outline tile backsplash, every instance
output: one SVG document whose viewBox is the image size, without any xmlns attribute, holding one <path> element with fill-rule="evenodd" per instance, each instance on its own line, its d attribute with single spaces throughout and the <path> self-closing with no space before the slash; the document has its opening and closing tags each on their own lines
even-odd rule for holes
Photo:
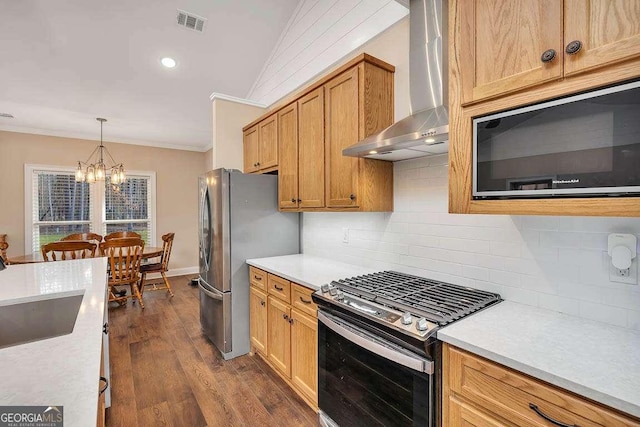
<svg viewBox="0 0 640 427">
<path fill-rule="evenodd" d="M 630 233 L 640 237 L 640 218 L 566 217 L 488 215 L 454 215 L 448 213 L 448 158 L 447 154 L 394 163 L 394 195 L 395 209 L 393 213 L 303 213 L 302 252 L 378 269 L 392 269 L 448 282 L 475 287 L 500 293 L 504 299 L 541 307 L 640 331 L 640 286 L 610 282 L 608 270 L 610 259 L 606 254 L 608 234 L 615 232 Z M 345 228 L 348 235 L 348 243 L 343 242 Z"/>
</svg>

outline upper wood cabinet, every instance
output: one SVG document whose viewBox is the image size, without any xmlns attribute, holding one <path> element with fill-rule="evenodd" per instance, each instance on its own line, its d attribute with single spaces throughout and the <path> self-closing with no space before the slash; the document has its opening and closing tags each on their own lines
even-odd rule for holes
<svg viewBox="0 0 640 427">
<path fill-rule="evenodd" d="M 259 141 L 258 126 L 256 125 L 244 131 L 243 136 L 244 144 L 243 149 L 244 171 L 246 173 L 254 172 L 258 170 L 259 154 Z"/>
<path fill-rule="evenodd" d="M 359 138 L 359 129 L 358 68 L 353 68 L 332 80 L 324 86 L 326 94 L 325 106 L 326 122 L 326 190 L 325 190 L 327 206 L 332 207 L 358 207 L 359 158 L 342 156 L 342 150 L 358 142 Z"/>
<path fill-rule="evenodd" d="M 243 134 L 244 145 L 243 150 L 244 162 L 244 172 L 246 173 L 261 172 L 259 173 L 269 172 L 277 169 L 278 163 L 278 118 L 277 114 L 272 114 L 250 128 L 244 130 Z"/>
<path fill-rule="evenodd" d="M 460 62 L 463 105 L 514 92 L 567 76 L 588 71 L 632 58 L 640 55 L 640 3 L 636 0 L 529 0 L 523 8 L 519 3 L 500 0 L 469 0 L 459 11 L 460 42 L 455 60 Z"/>
<path fill-rule="evenodd" d="M 370 159 L 343 157 L 342 150 L 385 128 L 393 123 L 393 79 L 394 67 L 366 54 L 362 54 L 284 101 L 269 112 L 270 117 L 277 117 L 279 193 L 279 206 L 281 210 L 307 211 L 393 211 L 393 163 Z M 265 115 L 244 127 L 245 134 L 268 119 Z"/>
<path fill-rule="evenodd" d="M 575 54 L 565 56 L 565 75 L 570 75 L 590 70 L 635 57 L 640 56 L 640 1 L 636 0 L 564 0 L 564 6 L 565 10 L 564 39 L 565 46 L 574 41 L 580 42 L 580 50 Z"/>
<path fill-rule="evenodd" d="M 460 11 L 460 39 L 463 44 L 458 49 L 459 56 L 455 59 L 461 61 L 463 103 L 468 103 L 515 91 L 562 77 L 562 2 L 557 0 L 531 0 L 522 5 L 518 2 L 499 0 L 466 0 Z M 543 53 L 552 48 L 555 52 L 555 59 L 544 63 L 542 57 Z"/>
<path fill-rule="evenodd" d="M 637 198 L 613 197 L 490 200 L 472 199 L 473 134 L 471 121 L 475 118 L 614 84 L 640 77 L 640 2 L 636 0 L 529 0 L 524 7 L 515 7 L 520 3 L 501 0 L 449 0 L 449 116 L 450 120 L 449 183 L 449 213 L 462 213 L 524 215 L 620 216 L 640 216 L 640 205 Z M 557 56 L 547 62 L 542 61 L 543 53 L 552 48 Z"/>
<path fill-rule="evenodd" d="M 289 106 L 285 107 L 279 111 L 280 136 L 279 143 L 280 154 L 279 179 L 279 208 L 284 209 L 313 208 L 321 208 L 325 206 L 324 173 L 325 169 L 324 154 L 325 147 L 324 132 L 324 103 L 323 88 L 321 87 L 308 94 Z"/>
</svg>

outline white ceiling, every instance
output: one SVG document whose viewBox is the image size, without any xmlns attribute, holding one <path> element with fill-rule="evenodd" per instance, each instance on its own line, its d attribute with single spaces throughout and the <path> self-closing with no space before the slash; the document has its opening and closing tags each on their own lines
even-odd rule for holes
<svg viewBox="0 0 640 427">
<path fill-rule="evenodd" d="M 205 151 L 211 145 L 211 109 L 209 95 L 214 92 L 240 97 L 246 96 L 263 67 L 297 5 L 299 0 L 64 0 L 0 0 L 1 19 L 0 32 L 0 113 L 14 114 L 14 119 L 0 118 L 0 130 L 6 130 L 93 139 L 99 139 L 99 124 L 94 118 L 103 117 L 108 119 L 104 129 L 104 140 Z M 208 18 L 204 33 L 200 34 L 177 26 L 175 22 L 176 8 Z M 165 56 L 174 57 L 178 62 L 176 69 L 165 69 L 158 61 Z"/>
</svg>

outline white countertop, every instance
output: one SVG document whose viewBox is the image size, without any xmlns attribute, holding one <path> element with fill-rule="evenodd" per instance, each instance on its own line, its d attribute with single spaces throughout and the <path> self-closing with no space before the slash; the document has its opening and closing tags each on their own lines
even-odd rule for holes
<svg viewBox="0 0 640 427">
<path fill-rule="evenodd" d="M 368 268 L 356 266 L 315 256 L 302 254 L 284 256 L 250 259 L 245 261 L 250 265 L 312 289 L 318 290 L 322 284 L 329 283 L 333 280 L 352 277 L 359 275 L 372 273 L 378 271 Z"/>
<path fill-rule="evenodd" d="M 530 306 L 504 301 L 490 308 L 463 319 L 438 331 L 438 339 L 519 371 L 629 414 L 640 417 L 640 333 L 633 331 Z"/>
<path fill-rule="evenodd" d="M 106 258 L 91 259 L 7 266 L 6 270 L 0 272 L 0 305 L 4 305 L 80 294 L 84 295 L 72 334 L 65 335 L 0 349 L 0 405 L 31 405 L 64 406 L 64 426 L 90 426 L 96 424 L 102 339 L 102 329 L 106 292 Z"/>
</svg>

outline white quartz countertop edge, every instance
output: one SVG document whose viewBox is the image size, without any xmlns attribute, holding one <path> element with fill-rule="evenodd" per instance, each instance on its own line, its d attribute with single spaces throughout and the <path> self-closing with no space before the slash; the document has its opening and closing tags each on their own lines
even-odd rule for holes
<svg viewBox="0 0 640 427">
<path fill-rule="evenodd" d="M 610 407 L 640 418 L 640 335 L 634 331 L 507 301 L 499 304 L 461 320 L 438 331 L 437 338 L 452 345 Z M 549 330 L 541 338 L 539 329 L 549 326 Z M 543 320 L 544 326 L 535 323 L 535 317 Z M 528 335 L 539 338 L 531 340 L 521 339 Z M 614 349 L 617 342 L 621 345 Z M 612 347 L 605 350 L 603 346 Z"/>
<path fill-rule="evenodd" d="M 356 266 L 311 255 L 300 254 L 283 256 L 253 259 L 248 259 L 246 263 L 255 267 L 286 279 L 314 290 L 318 290 L 324 283 L 329 283 L 333 280 L 341 279 L 375 272 L 376 270 L 364 267 Z"/>
<path fill-rule="evenodd" d="M 0 405 L 21 405 L 64 406 L 64 426 L 88 426 L 96 424 L 98 404 L 98 393 L 102 347 L 102 327 L 106 294 L 106 258 L 92 259 L 7 266 L 5 271 L 0 272 L 0 305 L 7 305 L 84 294 L 72 333 L 12 346 L 0 349 L 0 385 Z"/>
</svg>

